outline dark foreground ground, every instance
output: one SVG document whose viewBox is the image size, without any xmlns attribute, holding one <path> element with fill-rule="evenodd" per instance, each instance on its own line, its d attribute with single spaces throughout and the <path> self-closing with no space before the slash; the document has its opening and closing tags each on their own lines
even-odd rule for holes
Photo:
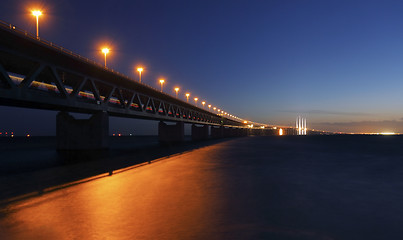
<svg viewBox="0 0 403 240">
<path fill-rule="evenodd" d="M 288 136 L 282 137 L 247 137 L 201 145 L 155 162 L 121 172 L 117 171 L 111 176 L 103 175 L 75 184 L 41 190 L 23 200 L 3 202 L 0 212 L 0 239 L 401 239 L 403 232 L 401 225 L 403 221 L 403 138 L 399 136 Z M 78 169 L 90 169 L 99 165 L 96 160 L 82 163 L 68 164 L 33 173 L 26 172 L 26 178 L 19 179 L 20 183 L 28 180 L 37 182 L 39 178 L 51 180 L 59 174 L 77 176 Z M 14 184 L 5 181 L 16 174 L 3 175 L 1 187 Z M 121 158 L 122 162 L 129 158 L 130 154 Z"/>
</svg>

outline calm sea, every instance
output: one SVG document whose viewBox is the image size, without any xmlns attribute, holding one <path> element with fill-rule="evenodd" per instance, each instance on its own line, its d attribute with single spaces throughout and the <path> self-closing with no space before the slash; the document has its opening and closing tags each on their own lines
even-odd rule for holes
<svg viewBox="0 0 403 240">
<path fill-rule="evenodd" d="M 324 136 L 245 137 L 215 142 L 187 149 L 183 152 L 137 168 L 115 173 L 111 176 L 104 175 L 92 180 L 51 191 L 44 190 L 26 199 L 2 205 L 0 213 L 0 239 L 355 239 L 401 239 L 403 235 L 403 136 L 351 136 Z M 56 153 L 47 147 L 24 145 L 31 156 L 40 159 Z M 57 168 L 71 170 L 71 165 L 65 165 Z M 97 162 L 92 160 L 85 167 L 95 166 Z M 51 179 L 52 175 L 48 172 L 40 175 Z M 52 170 L 50 161 L 43 164 Z M 7 166 L 11 166 L 10 159 L 0 161 L 8 161 Z M 14 153 L 21 147 L 15 147 Z M 121 158 L 130 158 L 128 154 Z M 79 162 L 73 165 L 81 166 Z"/>
</svg>

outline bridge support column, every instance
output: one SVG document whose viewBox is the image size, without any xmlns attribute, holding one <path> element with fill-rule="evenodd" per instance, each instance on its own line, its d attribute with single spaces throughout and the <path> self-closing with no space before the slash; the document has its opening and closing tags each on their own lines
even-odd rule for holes
<svg viewBox="0 0 403 240">
<path fill-rule="evenodd" d="M 211 126 L 211 137 L 214 138 L 223 138 L 224 136 L 224 127 L 220 126 L 221 127 L 217 127 Z"/>
<path fill-rule="evenodd" d="M 242 137 L 244 137 L 248 136 L 248 129 L 246 128 L 240 128 L 239 130 Z"/>
<path fill-rule="evenodd" d="M 193 142 L 194 141 L 203 140 L 207 140 L 209 136 L 209 126 L 207 125 L 201 126 L 199 127 L 194 124 L 192 124 L 191 134 Z"/>
<path fill-rule="evenodd" d="M 183 142 L 184 140 L 184 123 L 182 122 L 177 122 L 177 123 L 173 125 L 169 125 L 165 123 L 161 121 L 160 120 L 158 129 L 159 141 L 161 143 L 176 143 Z"/>
<path fill-rule="evenodd" d="M 224 126 L 224 136 L 225 138 L 232 137 L 233 137 L 233 133 L 234 129 L 230 127 L 225 128 Z"/>
<path fill-rule="evenodd" d="M 108 113 L 104 112 L 100 112 L 93 115 L 88 119 L 76 119 L 67 112 L 58 112 L 56 119 L 57 150 L 82 150 L 101 149 L 105 149 L 109 147 L 109 141 L 108 137 L 109 131 L 109 118 Z"/>
</svg>

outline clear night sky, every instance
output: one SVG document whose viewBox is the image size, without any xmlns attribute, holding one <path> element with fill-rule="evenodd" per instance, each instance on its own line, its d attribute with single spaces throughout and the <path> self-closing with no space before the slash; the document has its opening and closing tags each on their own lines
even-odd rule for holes
<svg viewBox="0 0 403 240">
<path fill-rule="evenodd" d="M 103 58 L 99 50 L 103 43 L 109 43 L 112 51 L 108 58 L 108 65 L 118 71 L 138 79 L 133 68 L 142 64 L 145 68 L 142 80 L 153 86 L 158 86 L 157 79 L 163 76 L 168 84 L 163 88 L 171 91 L 176 85 L 196 96 L 235 115 L 258 122 L 291 126 L 298 114 L 308 118 L 308 127 L 334 131 L 379 132 L 386 131 L 403 132 L 403 1 L 357 1 L 251 0 L 185 0 L 181 1 L 165 0 L 118 1 L 48 0 L 34 4 L 30 1 L 2 0 L 0 4 L 0 19 L 35 33 L 35 20 L 28 11 L 35 6 L 42 6 L 45 15 L 40 19 L 40 36 L 84 56 L 103 62 Z M 27 131 L 37 135 L 55 134 L 55 112 L 4 107 L 0 107 L 0 129 L 22 132 Z M 113 118 L 111 131 L 144 131 L 135 126 L 152 125 L 156 128 L 156 123 Z"/>
</svg>

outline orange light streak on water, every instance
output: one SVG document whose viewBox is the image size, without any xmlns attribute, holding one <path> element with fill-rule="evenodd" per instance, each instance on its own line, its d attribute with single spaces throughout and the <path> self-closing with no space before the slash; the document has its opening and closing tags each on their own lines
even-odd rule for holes
<svg viewBox="0 0 403 240">
<path fill-rule="evenodd" d="M 220 146 L 211 146 L 203 149 L 197 150 L 197 154 L 189 153 L 177 156 L 142 167 L 131 170 L 46 194 L 9 206 L 3 213 L 7 218 L 0 218 L 0 239 L 193 239 L 202 237 L 206 239 L 210 237 L 203 229 L 213 229 L 218 224 L 215 220 L 222 205 L 220 195 L 222 191 L 219 177 L 209 170 L 216 168 L 216 163 L 207 160 L 209 156 L 219 154 Z"/>
</svg>

